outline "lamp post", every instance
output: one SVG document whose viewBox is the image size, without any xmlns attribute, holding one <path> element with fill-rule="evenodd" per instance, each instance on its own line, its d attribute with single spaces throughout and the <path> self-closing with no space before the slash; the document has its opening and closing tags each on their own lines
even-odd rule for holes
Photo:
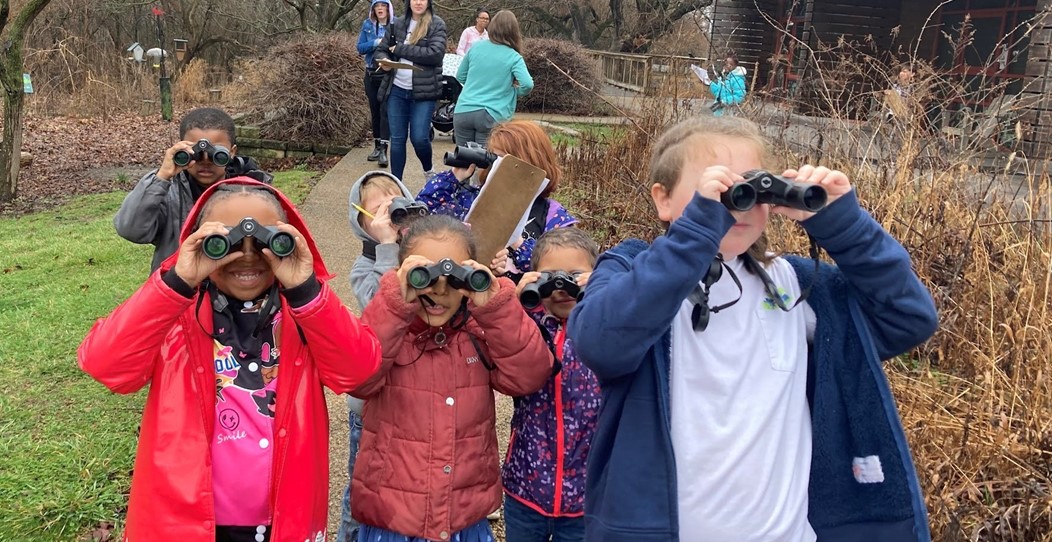
<svg viewBox="0 0 1052 542">
<path fill-rule="evenodd" d="M 171 87 L 171 82 L 167 74 L 165 60 L 166 55 L 163 49 L 164 40 L 163 31 L 162 19 L 164 12 L 161 8 L 156 6 L 152 8 L 152 12 L 156 20 L 157 34 L 159 43 L 161 47 L 159 82 L 162 119 L 166 121 L 171 121 L 173 117 L 173 111 Z"/>
</svg>

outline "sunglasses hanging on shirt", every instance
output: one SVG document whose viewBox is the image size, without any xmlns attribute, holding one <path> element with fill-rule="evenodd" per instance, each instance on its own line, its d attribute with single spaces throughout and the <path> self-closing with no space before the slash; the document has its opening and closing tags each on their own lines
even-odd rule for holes
<svg viewBox="0 0 1052 542">
<path fill-rule="evenodd" d="M 697 332 L 704 331 L 707 327 L 711 315 L 734 305 L 741 299 L 743 291 L 742 284 L 733 271 L 725 265 L 722 255 L 717 254 L 700 286 L 695 286 L 688 298 L 694 305 L 691 317 L 693 329 Z M 787 313 L 808 298 L 811 290 L 811 284 L 804 288 L 799 297 L 791 306 L 787 306 L 774 282 L 760 263 L 747 253 L 743 253 L 740 257 L 748 271 L 760 278 L 768 298 L 779 308 Z M 726 268 L 732 279 L 739 290 L 738 298 L 728 303 L 714 307 L 709 306 L 709 293 L 712 285 L 716 283 L 721 277 L 723 268 Z M 809 256 L 815 263 L 814 281 L 818 276 L 820 261 L 819 248 L 814 238 L 809 235 Z"/>
<path fill-rule="evenodd" d="M 697 332 L 703 331 L 707 328 L 711 315 L 734 305 L 741 299 L 743 291 L 740 280 L 728 266 L 727 270 L 739 291 L 738 297 L 732 301 L 715 307 L 709 305 L 709 294 L 712 286 L 721 278 L 723 270 L 726 266 L 721 254 L 717 254 L 710 264 L 710 267 L 703 280 L 702 285 L 696 285 L 687 298 L 694 304 L 691 316 L 692 328 Z"/>
</svg>

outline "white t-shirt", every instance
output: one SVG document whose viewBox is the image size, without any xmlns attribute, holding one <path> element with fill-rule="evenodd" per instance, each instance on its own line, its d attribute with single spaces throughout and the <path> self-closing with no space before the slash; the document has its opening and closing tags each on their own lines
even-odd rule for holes
<svg viewBox="0 0 1052 542">
<path fill-rule="evenodd" d="M 407 90 L 412 90 L 413 86 L 412 74 L 414 70 L 408 69 L 399 69 L 395 71 L 394 84 L 400 88 Z M 403 43 L 408 43 L 409 38 L 417 25 L 416 19 L 410 19 L 407 31 L 406 39 Z M 413 65 L 412 61 L 401 57 L 397 62 L 406 64 Z"/>
<path fill-rule="evenodd" d="M 724 542 L 814 542 L 817 538 L 807 519 L 809 474 L 812 449 L 811 424 L 806 394 L 808 338 L 814 335 L 815 315 L 805 301 L 786 313 L 769 301 L 760 278 L 747 272 L 741 259 L 726 263 L 743 284 L 741 298 L 734 306 L 711 315 L 707 330 L 694 332 L 691 322 L 692 303 L 686 299 L 673 322 L 670 388 L 672 440 L 676 461 L 680 539 L 687 541 Z M 800 294 L 799 282 L 789 262 L 776 258 L 766 270 L 790 307 Z M 738 298 L 739 292 L 726 268 L 720 280 L 711 288 L 709 306 L 718 306 Z"/>
</svg>

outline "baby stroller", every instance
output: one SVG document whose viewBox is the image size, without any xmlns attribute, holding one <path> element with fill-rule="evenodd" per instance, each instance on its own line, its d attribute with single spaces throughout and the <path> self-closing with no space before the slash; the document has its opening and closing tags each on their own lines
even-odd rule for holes
<svg viewBox="0 0 1052 542">
<path fill-rule="evenodd" d="M 432 126 L 430 135 L 433 141 L 436 131 L 453 138 L 454 134 L 453 119 L 454 111 L 462 86 L 456 78 L 456 74 L 462 57 L 455 54 L 445 54 L 443 64 L 441 97 L 437 100 L 436 108 L 432 117 Z"/>
</svg>

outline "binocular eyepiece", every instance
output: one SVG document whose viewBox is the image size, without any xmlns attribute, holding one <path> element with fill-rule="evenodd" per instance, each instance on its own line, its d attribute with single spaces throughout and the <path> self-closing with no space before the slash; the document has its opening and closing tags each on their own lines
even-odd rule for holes
<svg viewBox="0 0 1052 542">
<path fill-rule="evenodd" d="M 491 276 L 485 271 L 466 266 L 456 264 L 452 260 L 447 258 L 429 266 L 417 266 L 411 269 L 407 276 L 407 281 L 410 286 L 416 289 L 423 289 L 435 284 L 440 277 L 445 276 L 449 286 L 455 289 L 465 289 L 477 292 L 482 292 L 488 290 L 491 284 Z"/>
<path fill-rule="evenodd" d="M 206 237 L 202 244 L 202 250 L 207 257 L 214 260 L 222 259 L 233 250 L 237 250 L 245 237 L 253 237 L 259 245 L 258 249 L 265 247 L 270 249 L 277 256 L 283 258 L 295 252 L 295 240 L 292 235 L 273 227 L 261 225 L 250 216 L 242 219 L 238 225 L 232 228 L 228 234 L 213 234 Z"/>
<path fill-rule="evenodd" d="M 583 298 L 583 290 L 577 285 L 575 276 L 563 271 L 542 272 L 540 277 L 536 282 L 526 285 L 520 293 L 520 302 L 525 309 L 533 309 L 540 305 L 543 299 L 550 297 L 555 291 L 562 291 L 579 301 Z"/>
<path fill-rule="evenodd" d="M 752 170 L 743 174 L 745 181 L 733 185 L 721 195 L 721 201 L 729 210 L 746 211 L 758 203 L 783 206 L 812 212 L 816 212 L 825 207 L 827 200 L 826 190 L 818 184 L 795 182 L 762 170 Z"/>
<path fill-rule="evenodd" d="M 404 197 L 397 197 L 392 200 L 388 211 L 390 216 L 391 222 L 397 225 L 402 225 L 410 219 L 413 218 L 423 217 L 428 215 L 428 208 L 424 203 Z"/>
<path fill-rule="evenodd" d="M 472 164 L 476 165 L 478 168 L 487 169 L 497 160 L 498 156 L 474 142 L 470 142 L 465 146 L 457 146 L 452 153 L 446 151 L 443 161 L 445 165 L 452 167 L 463 168 L 467 168 Z"/>
<path fill-rule="evenodd" d="M 192 161 L 200 161 L 207 157 L 214 164 L 221 167 L 225 167 L 230 163 L 232 158 L 229 149 L 219 145 L 213 145 L 206 139 L 201 139 L 192 146 L 192 151 L 180 150 L 175 152 L 173 156 L 173 162 L 180 167 L 185 167 Z"/>
</svg>

